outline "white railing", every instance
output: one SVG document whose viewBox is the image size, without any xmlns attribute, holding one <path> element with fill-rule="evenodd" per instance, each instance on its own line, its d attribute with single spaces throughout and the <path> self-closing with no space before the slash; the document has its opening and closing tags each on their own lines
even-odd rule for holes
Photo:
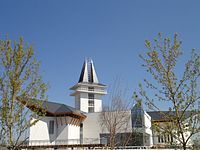
<svg viewBox="0 0 200 150">
<path fill-rule="evenodd" d="M 100 89 L 90 89 L 82 87 L 77 88 L 77 91 L 86 91 L 95 92 L 106 93 L 106 90 Z"/>
<path fill-rule="evenodd" d="M 91 138 L 87 138 L 80 140 L 81 139 L 76 139 L 60 140 L 56 140 L 52 141 L 48 140 L 33 140 L 27 141 L 22 144 L 22 146 L 37 146 L 52 145 L 67 145 L 82 144 L 107 144 L 107 139 L 105 142 L 105 139 Z"/>
<path fill-rule="evenodd" d="M 47 147 L 65 146 L 69 146 L 73 147 L 73 145 L 76 145 L 77 148 L 79 144 L 81 147 L 86 147 L 92 145 L 94 145 L 94 149 L 96 150 L 100 149 L 99 150 L 103 148 L 103 149 L 110 150 L 110 148 L 107 144 L 107 139 L 105 138 L 100 138 L 102 139 L 96 138 L 87 138 L 80 140 L 81 139 L 77 139 L 59 140 L 52 141 L 46 140 L 35 140 L 27 141 L 20 145 L 23 147 L 32 147 L 36 146 Z M 140 149 L 151 150 L 161 150 L 160 148 L 152 148 L 148 146 L 117 146 L 116 145 L 115 150 L 136 150 Z M 177 147 L 175 148 L 170 148 L 164 147 L 166 148 L 162 148 L 162 150 L 173 150 L 175 149 L 179 150 L 181 149 Z M 97 146 L 98 145 L 99 143 L 99 146 Z M 190 149 L 189 147 L 188 150 Z"/>
</svg>

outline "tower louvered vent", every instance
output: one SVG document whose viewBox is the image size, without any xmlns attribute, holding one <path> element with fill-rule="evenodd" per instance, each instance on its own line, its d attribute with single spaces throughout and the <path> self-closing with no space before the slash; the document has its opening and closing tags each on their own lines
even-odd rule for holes
<svg viewBox="0 0 200 150">
<path fill-rule="evenodd" d="M 87 60 L 88 76 L 88 82 L 92 83 L 93 82 L 93 78 L 92 65 L 91 60 Z"/>
</svg>

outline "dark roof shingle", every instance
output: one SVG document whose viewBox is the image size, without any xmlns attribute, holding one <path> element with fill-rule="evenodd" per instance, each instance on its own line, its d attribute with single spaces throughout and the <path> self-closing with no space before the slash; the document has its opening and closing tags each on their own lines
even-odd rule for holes
<svg viewBox="0 0 200 150">
<path fill-rule="evenodd" d="M 45 112 L 45 116 L 70 116 L 86 118 L 86 115 L 85 117 L 84 112 L 77 110 L 74 108 L 70 106 L 64 104 L 53 102 L 40 100 L 34 99 L 28 99 L 24 100 L 23 98 L 18 97 L 17 100 L 21 102 L 23 104 L 28 108 L 33 111 L 37 110 L 36 109 L 42 112 Z"/>
<path fill-rule="evenodd" d="M 42 107 L 47 109 L 48 112 L 55 113 L 60 113 L 73 112 L 77 112 L 77 110 L 76 109 L 72 107 L 67 105 L 54 102 L 45 101 L 42 103 Z"/>
<path fill-rule="evenodd" d="M 154 121 L 165 121 L 170 119 L 168 118 L 173 118 L 174 115 L 175 117 L 175 111 L 148 111 L 150 112 L 146 112 L 152 117 L 150 118 Z M 191 114 L 191 112 L 190 111 L 186 111 L 184 115 L 185 115 L 185 118 L 188 118 Z"/>
</svg>

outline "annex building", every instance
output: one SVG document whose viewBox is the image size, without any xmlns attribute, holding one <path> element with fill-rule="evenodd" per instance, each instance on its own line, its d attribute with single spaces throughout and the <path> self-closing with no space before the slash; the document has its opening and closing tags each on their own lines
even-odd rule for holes
<svg viewBox="0 0 200 150">
<path fill-rule="evenodd" d="M 100 83 L 97 76 L 93 62 L 91 59 L 86 59 L 83 65 L 78 83 L 71 87 L 72 92 L 70 95 L 74 97 L 75 103 L 75 107 L 72 107 L 65 104 L 57 103 L 48 101 L 43 103 L 40 109 L 46 109 L 46 113 L 44 117 L 31 127 L 30 126 L 29 135 L 28 146 L 35 148 L 46 145 L 47 148 L 59 148 L 59 145 L 66 146 L 66 147 L 75 145 L 74 147 L 81 145 L 92 146 L 99 146 L 108 144 L 109 140 L 109 133 L 107 129 L 102 127 L 101 115 L 102 109 L 102 97 L 107 94 L 106 85 Z M 119 147 L 122 142 L 122 137 L 126 137 L 133 132 L 137 132 L 137 134 L 133 134 L 135 137 L 130 140 L 126 145 L 133 146 L 143 146 L 150 147 L 158 145 L 161 146 L 173 141 L 174 139 L 169 135 L 160 135 L 155 133 L 157 132 L 152 131 L 152 122 L 163 122 L 163 117 L 157 112 L 145 112 L 142 108 L 133 106 L 133 109 L 127 110 L 126 114 L 131 116 L 129 120 L 125 131 L 122 130 L 118 132 L 117 138 Z M 27 106 L 31 109 L 32 107 Z"/>
</svg>

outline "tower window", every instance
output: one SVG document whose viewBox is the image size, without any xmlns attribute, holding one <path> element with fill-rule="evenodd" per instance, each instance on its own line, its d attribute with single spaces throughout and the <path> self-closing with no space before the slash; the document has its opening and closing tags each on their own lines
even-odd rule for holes
<svg viewBox="0 0 200 150">
<path fill-rule="evenodd" d="M 94 106 L 94 100 L 89 100 L 88 103 L 89 106 Z"/>
<path fill-rule="evenodd" d="M 90 93 L 88 93 L 88 99 L 94 99 L 94 94 Z"/>
<path fill-rule="evenodd" d="M 94 107 L 88 107 L 88 111 L 89 113 L 93 113 L 94 111 Z"/>
<path fill-rule="evenodd" d="M 94 87 L 88 87 L 89 92 L 90 91 L 94 91 Z"/>
</svg>

